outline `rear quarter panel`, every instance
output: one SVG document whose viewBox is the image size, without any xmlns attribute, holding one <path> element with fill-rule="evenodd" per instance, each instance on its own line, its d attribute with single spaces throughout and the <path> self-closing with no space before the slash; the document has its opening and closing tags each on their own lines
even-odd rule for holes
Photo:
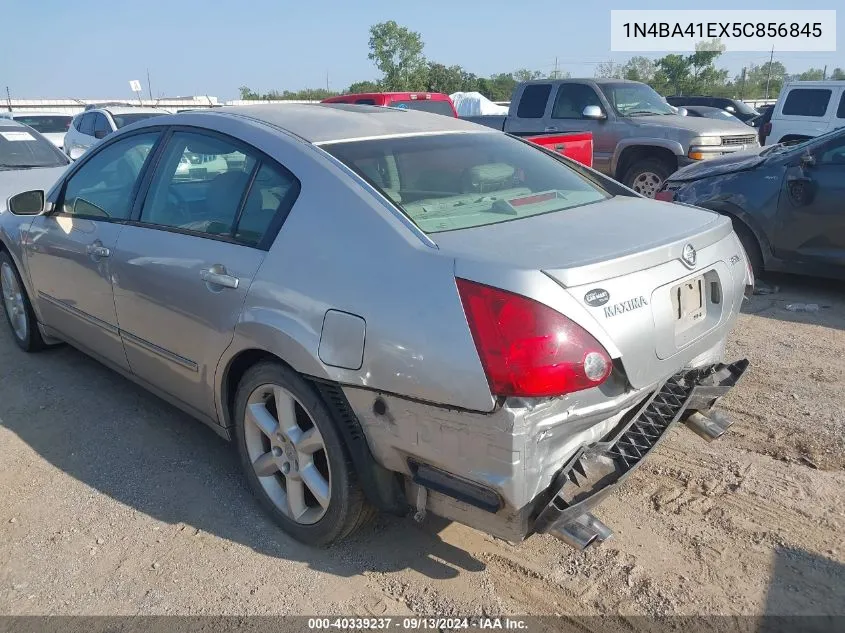
<svg viewBox="0 0 845 633">
<path fill-rule="evenodd" d="M 301 180 L 302 191 L 252 284 L 231 347 L 223 356 L 218 371 L 218 383 L 222 384 L 228 362 L 244 349 L 262 349 L 275 353 L 301 373 L 341 383 L 465 409 L 490 411 L 494 403 L 465 318 L 455 283 L 453 259 L 426 244 L 403 224 L 375 190 L 315 147 L 294 141 L 279 143 L 277 139 L 260 147 L 291 170 Z M 325 315 L 331 309 L 358 316 L 366 322 L 362 367 L 354 370 L 323 364 L 318 353 Z"/>
</svg>

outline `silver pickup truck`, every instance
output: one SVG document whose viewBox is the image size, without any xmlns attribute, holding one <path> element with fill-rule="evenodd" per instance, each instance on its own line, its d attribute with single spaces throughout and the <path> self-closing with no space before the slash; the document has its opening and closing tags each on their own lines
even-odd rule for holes
<svg viewBox="0 0 845 633">
<path fill-rule="evenodd" d="M 593 164 L 596 169 L 614 178 L 643 195 L 653 197 L 668 176 L 679 168 L 701 160 L 759 146 L 755 130 L 743 124 L 682 116 L 648 85 L 638 82 L 615 79 L 570 79 L 566 80 L 538 80 L 520 83 L 515 89 L 508 116 L 478 116 L 465 119 L 519 136 L 576 131 L 592 132 L 594 148 Z"/>
</svg>

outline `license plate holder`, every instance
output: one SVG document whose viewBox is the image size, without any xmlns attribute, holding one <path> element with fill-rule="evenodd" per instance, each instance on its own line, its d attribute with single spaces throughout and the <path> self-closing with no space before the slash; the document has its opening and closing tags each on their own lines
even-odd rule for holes
<svg viewBox="0 0 845 633">
<path fill-rule="evenodd" d="M 694 326 L 704 319 L 706 312 L 705 281 L 704 276 L 700 276 L 684 282 L 672 288 L 673 307 L 675 311 L 676 331 L 682 331 Z"/>
</svg>

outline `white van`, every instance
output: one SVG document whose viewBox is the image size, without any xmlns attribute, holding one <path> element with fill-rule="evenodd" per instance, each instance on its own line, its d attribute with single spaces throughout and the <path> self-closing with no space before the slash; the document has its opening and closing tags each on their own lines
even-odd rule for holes
<svg viewBox="0 0 845 633">
<path fill-rule="evenodd" d="M 827 80 L 829 81 L 799 81 L 786 84 L 781 91 L 772 113 L 770 122 L 760 133 L 766 137 L 766 144 L 802 141 L 822 134 L 834 129 L 845 126 L 845 81 Z"/>
</svg>

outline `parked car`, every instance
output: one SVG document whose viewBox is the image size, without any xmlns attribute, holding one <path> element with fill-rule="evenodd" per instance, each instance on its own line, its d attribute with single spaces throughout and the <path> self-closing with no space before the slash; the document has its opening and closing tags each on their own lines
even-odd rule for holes
<svg viewBox="0 0 845 633">
<path fill-rule="evenodd" d="M 667 177 L 680 167 L 727 153 L 758 146 L 756 134 L 746 126 L 732 122 L 682 116 L 648 85 L 638 82 L 613 79 L 571 79 L 567 80 L 538 80 L 520 83 L 515 90 L 507 117 L 488 116 L 470 117 L 466 119 L 518 135 L 587 131 L 592 133 L 594 150 L 593 161 L 597 170 L 618 180 L 646 197 L 653 197 Z"/>
<path fill-rule="evenodd" d="M 717 120 L 744 123 L 742 121 L 728 111 L 719 108 L 704 106 L 682 106 L 686 112 L 686 116 L 689 116 L 701 118 L 708 118 Z M 751 124 L 748 120 L 747 124 Z"/>
<path fill-rule="evenodd" d="M 671 176 L 659 198 L 708 208 L 730 217 L 756 274 L 766 271 L 781 271 L 827 277 L 845 278 L 845 215 L 842 202 L 845 198 L 845 129 L 839 129 L 796 145 L 776 145 L 751 153 L 737 154 L 680 170 Z"/>
<path fill-rule="evenodd" d="M 64 136 L 70 125 L 72 115 L 59 112 L 34 112 L 13 111 L 9 112 L 0 112 L 0 119 L 6 118 L 18 121 L 34 129 L 40 133 L 57 147 L 63 149 Z"/>
<path fill-rule="evenodd" d="M 342 95 L 325 99 L 322 103 L 344 103 L 360 105 L 399 107 L 401 109 L 412 109 L 438 113 L 446 116 L 459 117 L 453 102 L 449 95 L 439 93 L 363 93 Z M 579 132 L 569 132 L 558 134 L 544 134 L 526 135 L 525 139 L 549 150 L 558 153 L 590 167 L 593 165 L 593 141 L 591 133 Z"/>
<path fill-rule="evenodd" d="M 451 98 L 447 94 L 441 93 L 415 92 L 378 92 L 376 93 L 353 93 L 336 96 L 324 99 L 322 103 L 341 103 L 390 107 L 415 110 L 439 114 L 452 117 L 458 116 Z"/>
<path fill-rule="evenodd" d="M 71 158 L 75 160 L 81 156 L 85 151 L 116 130 L 130 124 L 147 118 L 169 114 L 167 110 L 156 108 L 148 108 L 125 106 L 108 106 L 110 107 L 89 108 L 74 117 L 64 139 L 64 151 Z"/>
<path fill-rule="evenodd" d="M 64 339 L 203 421 L 236 446 L 249 486 L 281 528 L 304 543 L 327 544 L 349 535 L 375 508 L 400 514 L 432 512 L 516 542 L 536 531 L 550 533 L 579 548 L 611 535 L 589 510 L 629 474 L 678 420 L 712 440 L 730 425 L 712 406 L 741 377 L 748 361 L 722 364 L 723 348 L 752 282 L 730 220 L 713 212 L 643 199 L 606 177 L 515 138 L 450 117 L 390 109 L 294 104 L 237 107 L 147 119 L 106 139 L 76 162 L 49 191 L 25 191 L 9 199 L 10 213 L 0 214 L 5 305 L 16 343 L 27 352 Z M 185 154 L 228 156 L 239 152 L 244 158 L 208 180 L 179 181 L 177 167 Z"/>
<path fill-rule="evenodd" d="M 742 100 L 722 97 L 698 96 L 666 96 L 667 102 L 676 107 L 709 107 L 723 110 L 730 113 L 744 123 L 746 123 L 751 119 L 759 114 L 759 111 L 749 105 Z"/>
<path fill-rule="evenodd" d="M 786 84 L 782 89 L 771 115 L 771 124 L 767 137 L 773 143 L 795 143 L 820 135 L 830 130 L 845 126 L 845 82 L 833 80 L 827 81 L 800 81 Z"/>
<path fill-rule="evenodd" d="M 0 117 L 0 211 L 8 198 L 21 191 L 35 188 L 48 189 L 56 182 L 69 163 L 67 157 L 60 151 L 44 136 L 32 128 L 16 120 Z"/>
</svg>

